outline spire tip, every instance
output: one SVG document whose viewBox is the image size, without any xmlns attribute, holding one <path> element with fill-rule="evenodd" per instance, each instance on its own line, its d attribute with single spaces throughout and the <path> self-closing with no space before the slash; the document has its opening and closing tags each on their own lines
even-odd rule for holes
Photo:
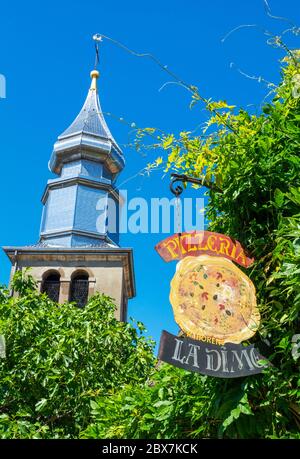
<svg viewBox="0 0 300 459">
<path fill-rule="evenodd" d="M 95 70 L 92 70 L 90 74 L 90 76 L 92 79 L 90 90 L 91 89 L 97 90 L 97 79 L 98 79 L 100 74 L 99 71 Z"/>
<path fill-rule="evenodd" d="M 91 78 L 96 78 L 96 79 L 98 78 L 100 74 L 98 70 L 92 70 L 90 74 Z"/>
</svg>

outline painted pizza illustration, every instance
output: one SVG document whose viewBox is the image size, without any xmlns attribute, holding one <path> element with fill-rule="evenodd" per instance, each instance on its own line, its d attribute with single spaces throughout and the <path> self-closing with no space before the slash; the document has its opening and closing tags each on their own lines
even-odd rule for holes
<svg viewBox="0 0 300 459">
<path fill-rule="evenodd" d="M 176 272 L 171 282 L 170 301 L 172 305 L 176 322 L 187 335 L 196 339 L 213 336 L 223 342 L 239 343 L 253 336 L 257 330 L 260 320 L 260 315 L 257 307 L 255 289 L 251 280 L 231 261 L 225 258 L 206 255 L 188 256 L 178 262 Z"/>
</svg>

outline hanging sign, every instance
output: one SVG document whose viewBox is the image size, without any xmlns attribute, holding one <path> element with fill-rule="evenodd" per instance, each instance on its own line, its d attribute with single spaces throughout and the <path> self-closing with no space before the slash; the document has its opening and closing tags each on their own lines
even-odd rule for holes
<svg viewBox="0 0 300 459">
<path fill-rule="evenodd" d="M 258 352 L 251 346 L 245 347 L 239 343 L 250 338 L 256 333 L 260 323 L 260 315 L 257 307 L 255 289 L 254 285 L 245 273 L 235 265 L 233 261 L 245 267 L 250 266 L 254 260 L 248 256 L 238 241 L 232 241 L 229 237 L 216 233 L 203 231 L 174 235 L 160 242 L 155 248 L 165 261 L 178 260 L 175 274 L 171 282 L 170 299 L 174 314 L 175 320 L 186 337 L 175 337 L 164 331 L 161 339 L 159 359 L 187 369 L 221 377 L 231 377 L 242 376 L 261 372 L 264 366 L 257 363 L 261 359 Z M 182 359 L 178 353 L 179 347 L 182 352 Z"/>
<path fill-rule="evenodd" d="M 162 333 L 158 358 L 168 363 L 186 370 L 192 371 L 211 376 L 223 378 L 232 378 L 253 375 L 261 372 L 266 366 L 264 359 L 254 345 L 244 346 L 238 344 L 228 343 L 222 346 L 206 342 L 173 335 L 163 330 Z"/>
</svg>

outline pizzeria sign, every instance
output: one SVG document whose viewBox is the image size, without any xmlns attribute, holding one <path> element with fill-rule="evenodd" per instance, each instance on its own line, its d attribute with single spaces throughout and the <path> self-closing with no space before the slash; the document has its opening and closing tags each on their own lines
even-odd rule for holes
<svg viewBox="0 0 300 459">
<path fill-rule="evenodd" d="M 181 330 L 177 337 L 163 330 L 160 342 L 159 359 L 182 368 L 208 375 L 226 378 L 238 377 L 259 373 L 269 365 L 253 344 L 246 346 L 241 343 L 255 335 L 260 323 L 260 315 L 257 305 L 255 288 L 251 280 L 236 264 L 248 268 L 255 260 L 248 255 L 239 242 L 221 234 L 205 231 L 194 231 L 171 236 L 158 243 L 155 248 L 159 255 L 167 262 L 174 260 L 178 261 L 175 274 L 170 285 L 170 299 L 175 319 Z"/>
</svg>

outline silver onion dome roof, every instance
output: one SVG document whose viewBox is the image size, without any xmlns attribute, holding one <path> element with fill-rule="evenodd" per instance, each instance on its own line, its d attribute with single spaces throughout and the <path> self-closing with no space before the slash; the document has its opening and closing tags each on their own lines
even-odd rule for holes
<svg viewBox="0 0 300 459">
<path fill-rule="evenodd" d="M 88 94 L 81 110 L 78 115 L 68 128 L 59 136 L 57 141 L 54 145 L 54 149 L 49 164 L 50 169 L 55 173 L 59 174 L 64 163 L 84 157 L 90 159 L 103 161 L 109 170 L 114 174 L 119 173 L 123 168 L 125 164 L 123 153 L 113 137 L 107 125 L 102 112 L 97 89 L 97 80 L 100 74 L 96 69 L 91 72 L 92 82 Z"/>
</svg>

